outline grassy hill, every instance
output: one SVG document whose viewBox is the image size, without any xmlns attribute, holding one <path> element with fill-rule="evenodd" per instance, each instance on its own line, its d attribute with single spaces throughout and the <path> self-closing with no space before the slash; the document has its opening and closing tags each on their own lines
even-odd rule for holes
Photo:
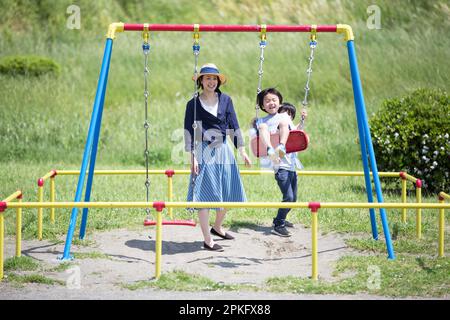
<svg viewBox="0 0 450 320">
<path fill-rule="evenodd" d="M 0 0 L 3 16 L 0 26 L 0 56 L 34 54 L 50 57 L 62 66 L 60 77 L 15 77 L 0 75 L 1 148 L 5 150 L 0 162 L 22 161 L 75 164 L 78 168 L 85 140 L 99 73 L 107 28 L 111 22 L 185 23 L 218 24 L 325 24 L 348 23 L 354 28 L 356 47 L 368 114 L 378 109 L 381 101 L 392 96 L 402 95 L 419 87 L 449 88 L 449 38 L 444 36 L 449 30 L 449 9 L 446 1 L 379 1 L 381 29 L 368 29 L 367 21 L 373 12 L 368 11 L 371 1 L 228 1 L 138 1 L 76 1 L 80 11 L 80 29 L 68 29 L 66 25 L 71 13 L 67 11 L 73 1 L 22 1 Z M 334 34 L 319 34 L 311 85 L 311 99 L 306 127 L 311 137 L 311 148 L 301 156 L 308 168 L 360 168 L 359 148 L 357 144 L 356 123 L 346 47 L 342 36 Z M 193 71 L 192 38 L 190 33 L 155 32 L 151 34 L 150 72 L 151 154 L 155 166 L 178 165 L 178 149 L 182 142 L 181 130 L 185 104 L 192 94 L 193 86 L 190 79 Z M 142 166 L 143 138 L 143 60 L 140 32 L 118 34 L 114 44 L 100 144 L 99 164 Z M 214 62 L 230 79 L 224 90 L 233 97 L 242 128 L 246 128 L 253 116 L 259 58 L 258 34 L 253 33 L 201 33 L 199 63 Z M 270 33 L 268 37 L 263 86 L 277 86 L 287 100 L 299 106 L 303 97 L 309 51 L 307 34 Z"/>
</svg>

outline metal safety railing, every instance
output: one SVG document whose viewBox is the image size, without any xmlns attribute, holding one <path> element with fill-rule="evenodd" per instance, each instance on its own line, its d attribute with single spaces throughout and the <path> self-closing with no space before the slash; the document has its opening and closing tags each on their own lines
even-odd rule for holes
<svg viewBox="0 0 450 320">
<path fill-rule="evenodd" d="M 20 203 L 22 201 L 23 193 L 19 190 L 18 190 L 0 202 L 0 281 L 4 275 L 4 237 L 5 235 L 4 212 L 7 206 L 11 201 L 16 200 Z M 22 207 L 16 207 L 16 245 L 15 256 L 20 258 L 21 254 L 21 244 L 22 214 Z"/>
<path fill-rule="evenodd" d="M 4 201 L 0 203 L 0 212 L 10 208 L 146 208 L 151 207 L 155 208 L 157 212 L 155 258 L 155 278 L 159 278 L 161 274 L 162 234 L 162 212 L 164 208 L 186 208 L 190 207 L 201 208 L 212 208 L 216 207 L 229 208 L 309 208 L 311 211 L 312 222 L 311 243 L 312 266 L 311 277 L 314 281 L 318 279 L 318 221 L 317 216 L 319 208 L 372 208 L 376 209 L 385 208 L 403 208 L 439 209 L 441 210 L 450 209 L 450 204 L 444 203 L 357 203 L 333 202 L 326 203 L 316 202 L 299 202 L 295 203 L 277 202 L 182 202 L 78 202 L 23 202 L 17 203 Z M 3 234 L 0 238 L 1 246 L 3 246 Z M 440 225 L 444 229 L 444 224 Z"/>
<path fill-rule="evenodd" d="M 404 172 L 379 172 L 379 177 L 396 178 L 401 178 L 402 191 L 401 202 L 407 204 L 407 181 L 412 182 L 416 189 L 416 203 L 422 203 L 422 195 L 421 191 L 422 185 L 422 181 Z M 78 170 L 52 170 L 42 177 L 38 179 L 38 202 L 44 202 L 44 182 L 50 178 L 50 202 L 55 202 L 55 176 L 77 176 L 81 172 Z M 191 170 L 177 169 L 170 169 L 166 170 L 163 169 L 159 170 L 148 170 L 149 175 L 167 175 L 167 201 L 173 201 L 173 177 L 175 174 L 180 175 L 189 175 Z M 297 173 L 300 176 L 319 176 L 352 177 L 364 176 L 364 172 L 356 171 L 310 171 L 298 170 Z M 145 175 L 147 170 L 95 170 L 93 175 Z M 266 170 L 241 170 L 240 174 L 244 176 L 249 175 L 257 176 L 258 175 L 272 175 L 274 171 Z M 421 214 L 421 207 L 416 210 L 416 234 L 419 239 L 421 238 L 422 223 Z M 42 231 L 43 221 L 42 208 L 38 208 L 38 239 L 42 240 Z M 407 219 L 407 208 L 402 208 L 402 222 L 406 223 Z M 55 222 L 55 208 L 51 208 L 50 214 L 51 222 Z M 173 220 L 173 209 L 168 207 L 168 215 Z"/>
</svg>

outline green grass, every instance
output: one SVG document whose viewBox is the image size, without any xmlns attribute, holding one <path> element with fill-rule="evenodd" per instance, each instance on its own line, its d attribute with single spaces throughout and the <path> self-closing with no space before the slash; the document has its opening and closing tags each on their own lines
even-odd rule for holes
<svg viewBox="0 0 450 320">
<path fill-rule="evenodd" d="M 36 262 L 33 258 L 25 256 L 20 256 L 22 257 L 17 257 L 7 258 L 4 263 L 4 270 L 7 271 L 34 271 L 40 268 L 40 264 Z"/>
<path fill-rule="evenodd" d="M 435 259 L 426 257 L 399 256 L 395 261 L 387 260 L 384 255 L 375 255 L 373 256 L 343 257 L 337 263 L 334 273 L 335 279 L 328 281 L 321 280 L 315 281 L 309 278 L 302 278 L 291 276 L 270 278 L 262 285 L 229 285 L 215 282 L 205 277 L 186 273 L 181 271 L 164 272 L 158 280 L 144 281 L 139 281 L 131 284 L 122 282 L 121 287 L 131 290 L 139 290 L 147 288 L 155 288 L 163 290 L 180 291 L 264 291 L 303 294 L 367 294 L 394 297 L 440 297 L 448 294 L 450 289 L 450 280 L 448 276 L 450 269 L 450 258 Z M 352 276 L 341 276 L 350 272 Z"/>
<path fill-rule="evenodd" d="M 49 285 L 63 285 L 66 283 L 63 281 L 54 279 L 44 276 L 40 274 L 32 274 L 22 275 L 12 274 L 8 274 L 7 277 L 7 281 L 17 285 L 22 285 L 30 283 L 35 283 Z"/>
<path fill-rule="evenodd" d="M 255 286 L 245 285 L 230 285 L 218 283 L 202 276 L 189 274 L 183 271 L 179 270 L 162 274 L 160 278 L 156 281 L 140 281 L 130 284 L 122 284 L 121 286 L 130 290 L 137 290 L 147 288 L 157 288 L 163 290 L 188 291 L 215 291 L 219 290 L 224 291 L 247 290 L 255 290 Z"/>
<path fill-rule="evenodd" d="M 75 259 L 111 259 L 111 257 L 101 252 L 74 252 L 73 255 Z"/>
</svg>

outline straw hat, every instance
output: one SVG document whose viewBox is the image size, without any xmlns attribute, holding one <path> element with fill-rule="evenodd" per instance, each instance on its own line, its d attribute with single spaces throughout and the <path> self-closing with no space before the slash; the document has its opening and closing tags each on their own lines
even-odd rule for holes
<svg viewBox="0 0 450 320">
<path fill-rule="evenodd" d="M 212 63 L 207 63 L 201 67 L 200 71 L 197 76 L 197 79 L 194 75 L 192 78 L 194 81 L 204 75 L 213 75 L 217 76 L 220 80 L 221 84 L 223 84 L 225 83 L 227 79 L 226 79 L 225 75 L 221 74 L 218 69 L 216 65 Z"/>
</svg>

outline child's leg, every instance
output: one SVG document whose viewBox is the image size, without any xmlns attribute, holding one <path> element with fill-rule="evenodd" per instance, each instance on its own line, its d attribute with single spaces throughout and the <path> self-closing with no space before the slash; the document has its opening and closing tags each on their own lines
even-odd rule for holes
<svg viewBox="0 0 450 320">
<path fill-rule="evenodd" d="M 279 128 L 280 138 L 280 144 L 286 145 L 287 139 L 288 141 L 289 131 L 289 126 L 288 122 L 283 120 L 283 121 L 280 122 L 278 128 Z"/>
<path fill-rule="evenodd" d="M 279 130 L 280 139 L 280 143 L 277 147 L 275 151 L 276 154 L 281 158 L 283 158 L 286 154 L 286 147 L 285 147 L 289 134 L 289 126 L 287 121 L 281 121 L 278 126 Z"/>
<path fill-rule="evenodd" d="M 260 138 L 261 138 L 265 145 L 267 145 L 268 148 L 273 148 L 272 144 L 271 146 L 270 133 L 267 124 L 263 123 L 261 123 L 258 128 Z"/>
<path fill-rule="evenodd" d="M 283 196 L 282 202 L 294 202 L 296 197 L 294 194 L 294 191 L 292 187 L 292 181 L 294 172 L 289 171 L 284 169 L 280 169 L 275 175 L 278 185 Z M 277 216 L 273 221 L 275 226 L 284 226 L 285 220 L 287 215 L 291 209 L 289 208 L 279 208 Z"/>
</svg>

